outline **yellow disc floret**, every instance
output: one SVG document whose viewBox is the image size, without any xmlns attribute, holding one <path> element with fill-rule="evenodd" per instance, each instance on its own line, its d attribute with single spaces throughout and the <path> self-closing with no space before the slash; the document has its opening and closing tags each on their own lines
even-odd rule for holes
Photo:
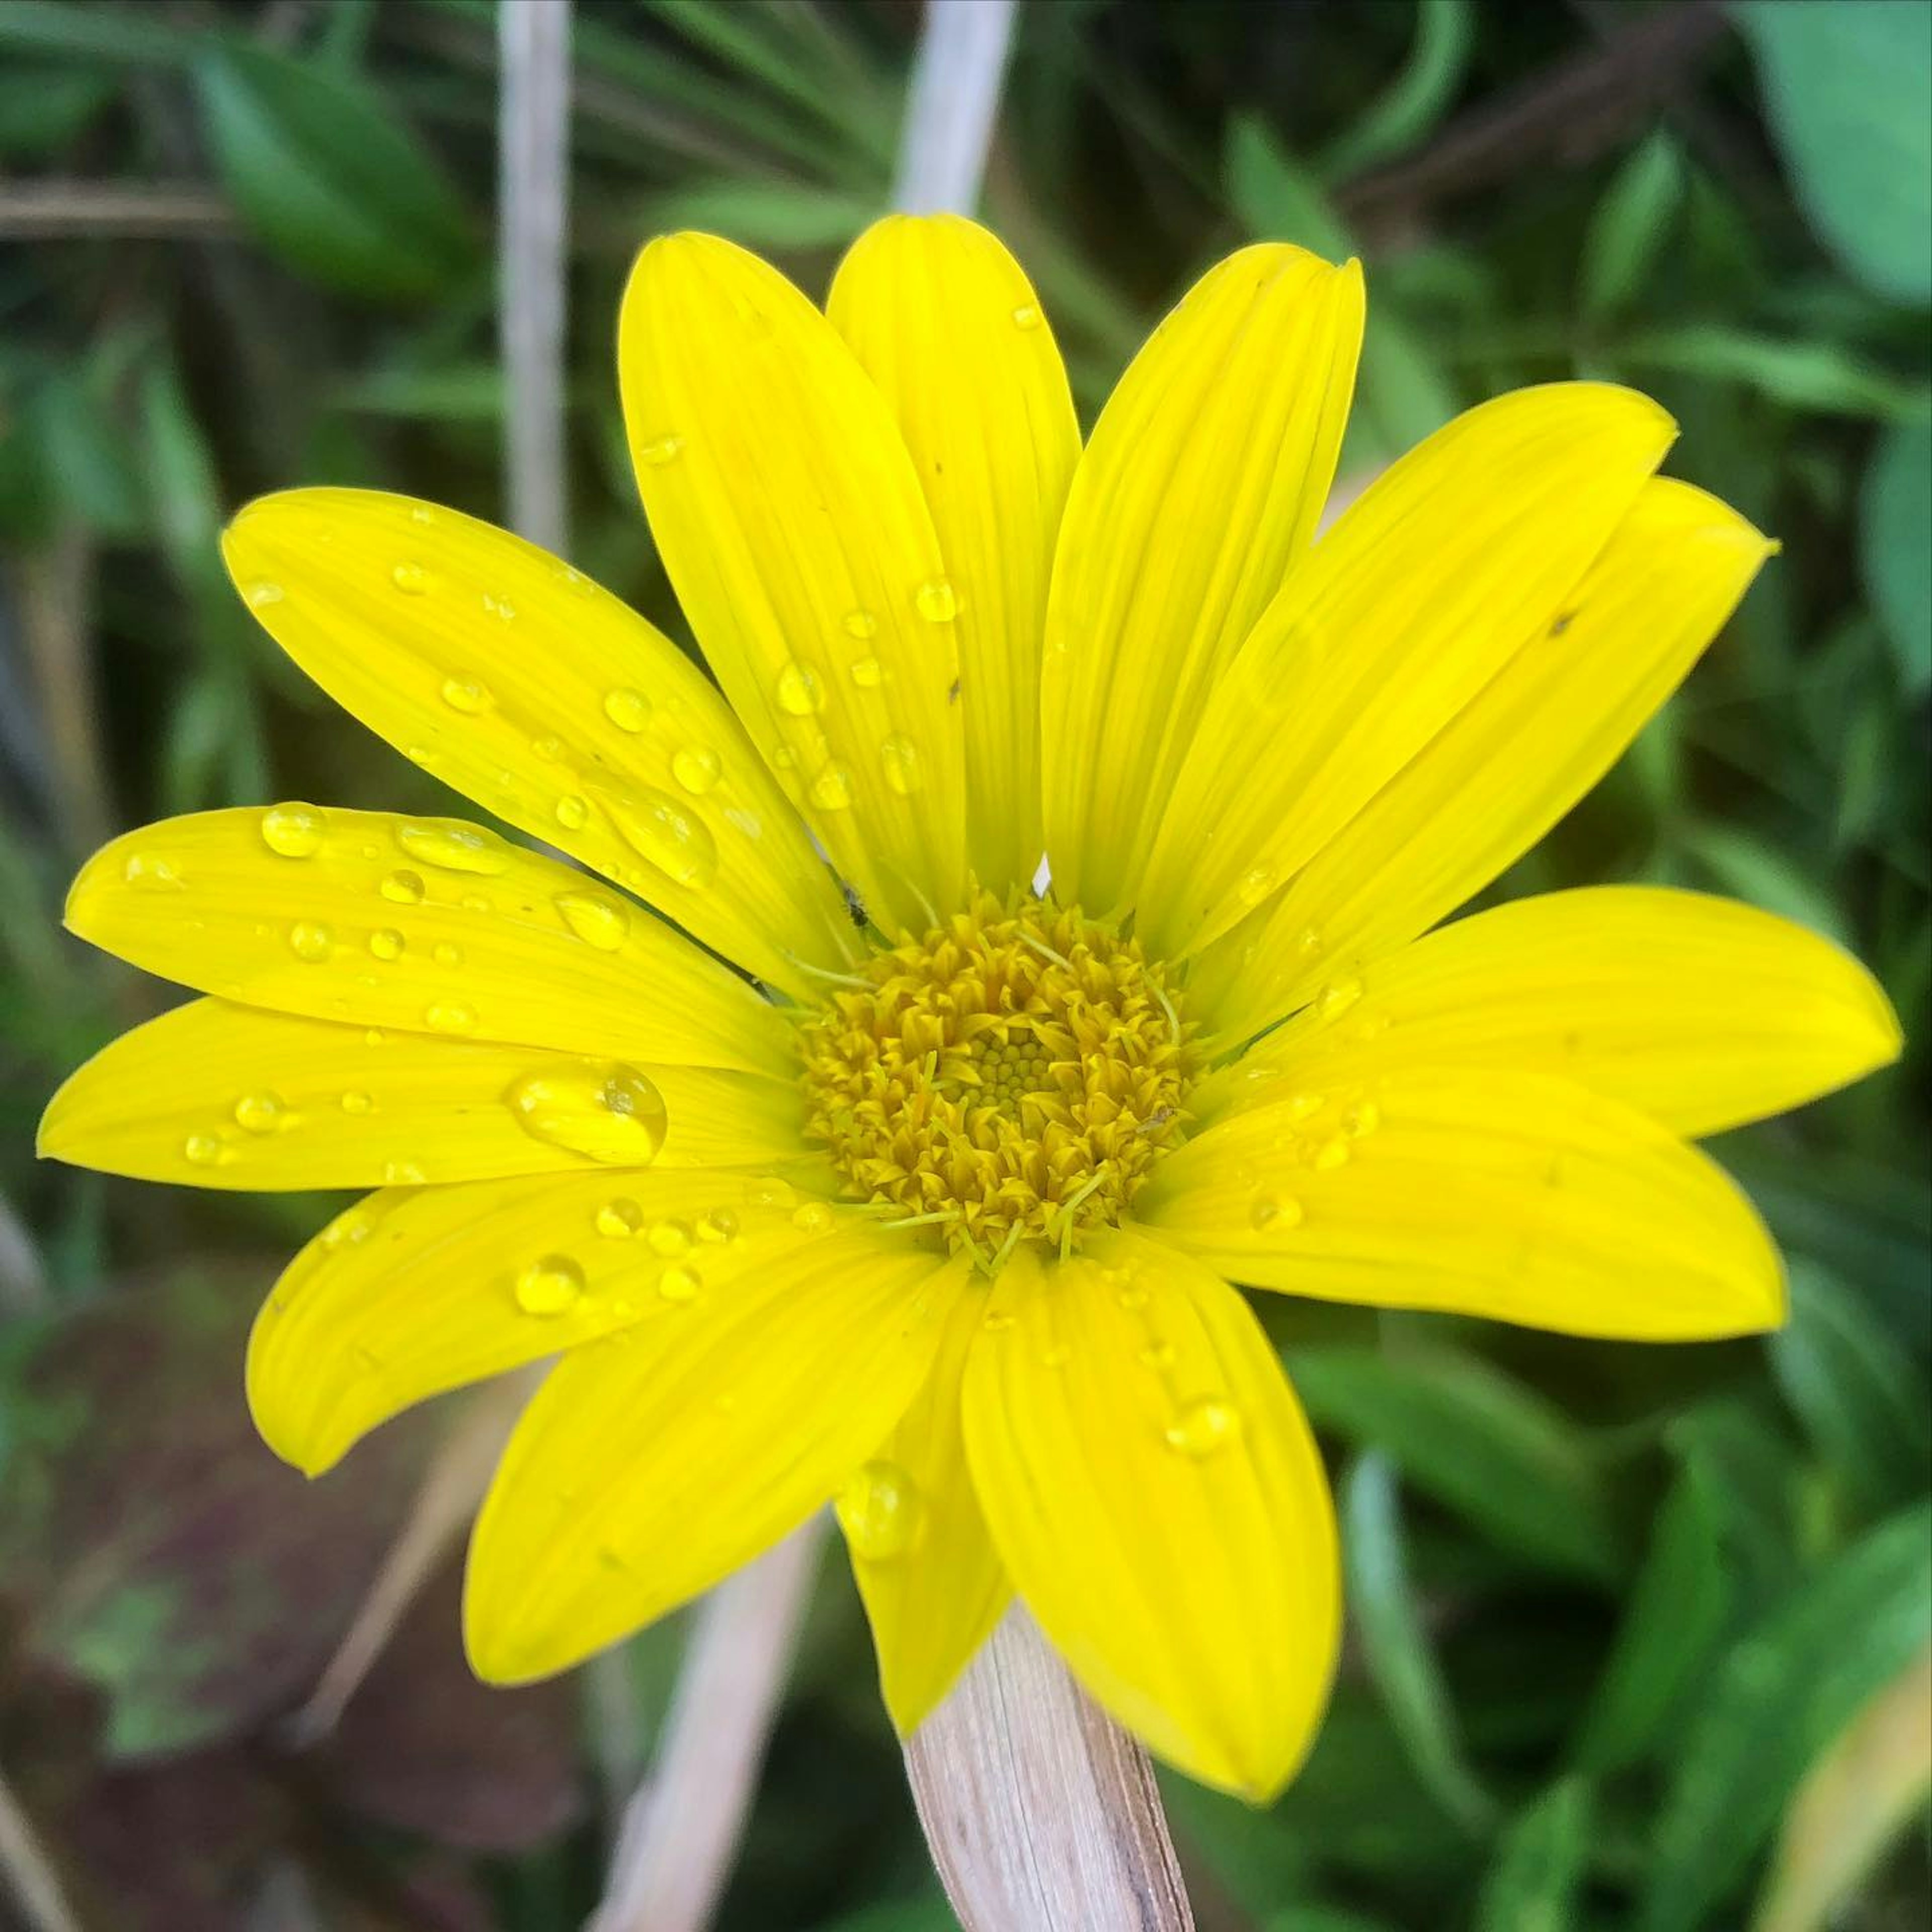
<svg viewBox="0 0 1932 1932">
<path fill-rule="evenodd" d="M 1029 1237 L 1069 1251 L 1083 1226 L 1116 1222 L 1164 1150 L 1180 1138 L 1198 1059 L 1175 994 L 1136 942 L 1048 900 L 986 896 L 926 935 L 877 954 L 803 1028 L 808 1136 L 827 1150 L 854 1198 L 899 1209 L 994 1265 Z"/>
</svg>

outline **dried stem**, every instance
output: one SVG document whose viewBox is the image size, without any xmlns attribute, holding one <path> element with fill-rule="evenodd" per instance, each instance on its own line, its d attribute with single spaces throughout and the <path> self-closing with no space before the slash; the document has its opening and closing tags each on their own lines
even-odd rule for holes
<svg viewBox="0 0 1932 1932">
<path fill-rule="evenodd" d="M 70 526 L 57 532 L 46 548 L 24 554 L 18 564 L 22 631 L 39 700 L 52 765 L 52 800 L 57 820 L 76 853 L 88 853 L 105 841 L 113 817 L 106 760 L 99 734 L 99 715 L 92 644 L 94 553 L 90 541 L 80 529 Z"/>
<path fill-rule="evenodd" d="M 928 0 L 926 22 L 912 76 L 893 196 L 894 206 L 908 212 L 971 212 L 977 206 L 1011 41 L 1016 0 Z"/>
<path fill-rule="evenodd" d="M 72 179 L 50 179 L 10 183 L 0 188 L 0 239 L 111 238 L 115 239 L 179 239 L 229 236 L 238 231 L 233 208 L 220 193 L 196 183 L 99 182 Z"/>
<path fill-rule="evenodd" d="M 819 1516 L 720 1586 L 699 1606 L 654 1775 L 632 1800 L 602 1903 L 586 1932 L 699 1932 L 710 1922 L 743 1828 L 823 1542 L 826 1522 Z"/>
<path fill-rule="evenodd" d="M 42 1850 L 28 1820 L 4 1778 L 0 1778 L 0 1880 L 14 1903 L 26 1932 L 80 1932 L 79 1924 L 67 1902 L 58 1876 Z"/>
<path fill-rule="evenodd" d="M 1015 1605 L 946 1700 L 907 1744 L 906 1762 L 919 1816 L 950 1898 L 967 1932 L 1192 1932 L 1194 1922 L 1146 1754 L 1082 1693 L 1023 1607 Z"/>
</svg>

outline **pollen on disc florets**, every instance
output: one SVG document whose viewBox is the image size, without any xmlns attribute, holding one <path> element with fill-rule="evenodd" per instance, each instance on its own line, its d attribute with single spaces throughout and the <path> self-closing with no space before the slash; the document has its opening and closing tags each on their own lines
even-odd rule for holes
<svg viewBox="0 0 1932 1932">
<path fill-rule="evenodd" d="M 855 1198 L 899 1210 L 993 1265 L 1029 1237 L 1068 1251 L 1083 1227 L 1117 1221 L 1164 1150 L 1180 1138 L 1198 1059 L 1177 995 L 1136 941 L 1048 900 L 986 896 L 922 938 L 879 952 L 803 1027 L 808 1136 L 827 1149 Z"/>
</svg>

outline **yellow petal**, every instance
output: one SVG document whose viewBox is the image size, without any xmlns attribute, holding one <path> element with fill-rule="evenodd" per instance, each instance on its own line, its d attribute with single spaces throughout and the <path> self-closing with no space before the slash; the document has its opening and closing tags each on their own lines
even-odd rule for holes
<svg viewBox="0 0 1932 1932">
<path fill-rule="evenodd" d="M 1293 246 L 1263 244 L 1240 250 L 1203 276 L 1136 357 L 1097 422 L 1068 498 L 1051 586 L 1042 688 L 1046 833 L 1058 893 L 1098 915 L 1130 902 L 1178 772 L 1216 678 L 1306 548 L 1328 490 L 1352 388 L 1364 310 L 1359 266 L 1336 268 Z"/>
<path fill-rule="evenodd" d="M 825 318 L 778 272 L 727 242 L 686 233 L 652 242 L 633 269 L 620 322 L 620 374 L 631 446 L 653 536 L 699 643 L 741 720 L 843 874 L 887 930 L 926 928 L 931 912 L 957 903 L 963 879 L 962 760 L 953 590 L 910 457 L 882 396 Z"/>
<path fill-rule="evenodd" d="M 71 1076 L 50 1104 L 40 1127 L 38 1152 L 71 1163 L 151 1180 L 241 1190 L 326 1189 L 471 1181 L 519 1174 L 583 1172 L 596 1167 L 767 1166 L 798 1155 L 800 1107 L 795 1086 L 737 1072 L 580 1058 L 536 1048 L 356 1027 L 205 1000 L 192 1002 L 116 1040 Z"/>
<path fill-rule="evenodd" d="M 1700 1137 L 1778 1113 L 1853 1081 L 1898 1058 L 1903 1041 L 1886 994 L 1863 967 L 1832 942 L 1789 922 L 1734 902 L 1663 888 L 1609 887 L 1563 892 L 1503 905 L 1451 924 L 1363 970 L 1360 994 L 1330 1017 L 1308 1007 L 1190 1099 L 1201 1118 L 1215 1119 L 1232 1106 L 1268 1106 L 1319 1082 L 1322 1066 L 1452 1067 L 1558 1076 L 1637 1108 L 1680 1136 Z"/>
<path fill-rule="evenodd" d="M 1086 1253 L 1066 1264 L 1010 1263 L 996 1286 L 992 1323 L 975 1343 L 965 1378 L 965 1432 L 973 1477 L 1000 1554 L 1022 1598 L 1082 1683 L 1114 1718 L 1189 1775 L 1260 1801 L 1281 1788 L 1304 1756 L 1327 1698 L 1340 1634 L 1340 1587 L 1333 1514 L 1320 1457 L 1273 1350 L 1240 1295 L 1195 1262 L 1120 1230 L 1088 1239 Z"/>
<path fill-rule="evenodd" d="M 514 536 L 457 512 L 374 491 L 314 488 L 267 497 L 244 508 L 224 537 L 227 566 L 257 619 L 294 660 L 344 707 L 419 764 L 491 812 L 627 886 L 718 951 L 772 983 L 806 991 L 796 959 L 835 968 L 847 956 L 851 928 L 836 884 L 714 686 L 654 627 L 574 569 Z"/>
<path fill-rule="evenodd" d="M 804 1266 L 867 1269 L 878 1244 L 774 1178 L 686 1170 L 548 1176 L 376 1193 L 339 1217 L 293 1259 L 261 1311 L 250 1341 L 247 1389 L 257 1428 L 274 1452 L 313 1476 L 330 1466 L 366 1432 L 416 1402 L 616 1331 L 657 1326 L 682 1313 L 735 1306 L 743 1296 L 763 1297 L 766 1276 L 794 1281 Z"/>
<path fill-rule="evenodd" d="M 999 240 L 974 222 L 944 215 L 890 217 L 866 231 L 844 260 L 828 297 L 828 316 L 884 394 L 910 452 L 956 594 L 966 777 L 968 858 L 980 884 L 998 892 L 1031 882 L 1043 848 L 1040 803 L 1040 666 L 1048 584 L 1060 514 L 1082 444 L 1064 368 L 1032 285 Z"/>
<path fill-rule="evenodd" d="M 1315 856 L 1282 893 L 1209 948 L 1195 962 L 1190 989 L 1223 1039 L 1237 1041 L 1317 994 L 1324 983 L 1423 932 L 1499 874 L 1598 782 L 1725 622 L 1772 547 L 1741 517 L 1706 494 L 1674 480 L 1647 483 L 1606 548 L 1565 602 L 1565 628 L 1522 651 Z"/>
<path fill-rule="evenodd" d="M 788 1025 L 752 988 L 674 930 L 577 872 L 462 821 L 287 805 L 206 812 L 166 820 L 116 838 L 88 862 L 71 888 L 65 918 L 75 934 L 147 970 L 221 998 L 310 1017 L 524 1044 L 619 1060 L 724 1066 L 769 1075 L 792 1064 Z"/>
<path fill-rule="evenodd" d="M 885 1702 L 901 1735 L 909 1735 L 942 1698 L 1002 1616 L 1012 1594 L 989 1537 L 966 1463 L 962 1416 L 962 1378 L 987 1308 L 984 1294 L 969 1292 L 954 1304 L 931 1374 L 896 1428 L 840 1491 L 836 1510 L 873 1632 Z"/>
<path fill-rule="evenodd" d="M 663 1318 L 573 1354 L 545 1382 L 512 1436 L 472 1538 L 465 1593 L 466 1640 L 474 1668 L 490 1682 L 524 1682 L 568 1666 L 702 1592 L 782 1538 L 824 1503 L 901 1415 L 929 1369 L 946 1311 L 964 1272 L 901 1239 L 854 1224 L 830 1233 L 796 1228 L 753 1268 L 740 1266 Z"/>
<path fill-rule="evenodd" d="M 1769 1329 L 1783 1319 L 1784 1277 L 1777 1252 L 1748 1201 L 1714 1163 L 1633 1108 L 1561 1080 L 1501 1069 L 1395 1067 L 1372 1048 L 1358 1058 L 1340 1053 L 1310 1069 L 1310 1083 L 1281 1101 L 1230 1115 L 1168 1158 L 1134 1207 L 1153 1232 L 1243 1282 L 1323 1299 L 1478 1316 L 1570 1333 L 1634 1340 L 1702 1340 Z"/>
<path fill-rule="evenodd" d="M 1519 653 L 1564 627 L 1570 593 L 1635 502 L 1675 434 L 1670 418 L 1645 398 L 1610 386 L 1577 382 L 1520 391 L 1465 413 L 1397 464 L 1341 518 L 1262 618 L 1214 689 L 1170 800 L 1140 900 L 1140 932 L 1155 952 L 1171 957 L 1200 948 L 1264 902 L 1322 848 Z"/>
</svg>

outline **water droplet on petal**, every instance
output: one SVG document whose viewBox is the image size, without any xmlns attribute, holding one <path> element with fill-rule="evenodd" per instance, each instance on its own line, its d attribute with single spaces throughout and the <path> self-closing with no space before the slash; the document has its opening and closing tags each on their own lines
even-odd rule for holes
<svg viewBox="0 0 1932 1932">
<path fill-rule="evenodd" d="M 188 1161 L 199 1166 L 212 1166 L 221 1160 L 224 1150 L 221 1142 L 214 1135 L 196 1133 L 188 1136 L 183 1144 L 183 1153 Z"/>
<path fill-rule="evenodd" d="M 327 925 L 310 921 L 297 921 L 290 928 L 289 937 L 290 947 L 298 957 L 309 963 L 320 963 L 330 958 L 333 944 L 332 934 Z"/>
<path fill-rule="evenodd" d="M 1373 1100 L 1364 1100 L 1347 1110 L 1343 1115 L 1342 1123 L 1346 1131 L 1353 1138 L 1361 1139 L 1372 1133 L 1381 1123 L 1381 1109 Z"/>
<path fill-rule="evenodd" d="M 424 1023 L 431 1030 L 452 1033 L 466 1033 L 474 1028 L 478 1018 L 473 1008 L 459 1000 L 438 1000 L 429 1004 L 424 1013 Z"/>
<path fill-rule="evenodd" d="M 693 1245 L 694 1236 L 691 1228 L 682 1220 L 667 1218 L 652 1223 L 649 1232 L 647 1242 L 654 1252 L 667 1258 L 675 1258 L 687 1253 Z"/>
<path fill-rule="evenodd" d="M 728 1208 L 719 1208 L 710 1211 L 698 1223 L 698 1231 L 701 1240 L 719 1244 L 728 1244 L 736 1237 L 740 1229 L 739 1217 Z"/>
<path fill-rule="evenodd" d="M 1324 942 L 1319 929 L 1311 926 L 1303 928 L 1297 938 L 1295 945 L 1296 951 L 1304 957 L 1311 957 L 1321 950 Z"/>
<path fill-rule="evenodd" d="M 871 638 L 877 634 L 879 627 L 877 618 L 869 611 L 862 609 L 855 609 L 846 614 L 842 621 L 843 628 L 847 634 L 856 640 L 862 640 Z"/>
<path fill-rule="evenodd" d="M 236 1120 L 245 1131 L 258 1135 L 273 1134 L 284 1122 L 284 1104 L 279 1096 L 266 1090 L 249 1093 L 237 1101 L 233 1109 Z"/>
<path fill-rule="evenodd" d="M 541 1318 L 563 1315 L 575 1306 L 584 1292 L 585 1282 L 581 1268 L 568 1256 L 553 1253 L 531 1263 L 518 1274 L 514 1287 L 517 1305 L 526 1313 Z"/>
<path fill-rule="evenodd" d="M 272 580 L 260 580 L 250 583 L 244 592 L 244 599 L 251 608 L 258 609 L 273 605 L 284 601 L 286 593 L 282 586 Z"/>
<path fill-rule="evenodd" d="M 884 776 L 889 788 L 899 796 L 908 796 L 919 788 L 922 779 L 922 772 L 915 746 L 904 735 L 895 734 L 884 740 L 880 748 Z"/>
<path fill-rule="evenodd" d="M 644 1215 L 636 1201 L 620 1196 L 604 1203 L 597 1209 L 595 1218 L 596 1232 L 609 1239 L 628 1239 L 634 1237 L 644 1225 Z"/>
<path fill-rule="evenodd" d="M 638 446 L 637 454 L 640 462 L 652 466 L 660 466 L 674 460 L 684 447 L 682 437 L 673 434 L 668 434 L 643 442 Z"/>
<path fill-rule="evenodd" d="M 1223 1399 L 1204 1398 L 1186 1404 L 1164 1433 L 1168 1445 L 1190 1457 L 1202 1458 L 1218 1451 L 1239 1435 L 1240 1420 L 1238 1411 Z"/>
<path fill-rule="evenodd" d="M 879 659 L 874 656 L 868 656 L 856 662 L 850 668 L 850 674 L 854 683 L 863 688 L 877 688 L 883 681 L 883 668 Z"/>
<path fill-rule="evenodd" d="M 604 696 L 602 705 L 608 719 L 620 730 L 634 734 L 645 730 L 652 710 L 650 701 L 637 690 L 626 686 L 612 688 Z"/>
<path fill-rule="evenodd" d="M 433 951 L 433 957 L 436 964 L 446 968 L 454 968 L 462 964 L 463 955 L 460 948 L 452 943 L 443 941 L 436 944 Z"/>
<path fill-rule="evenodd" d="M 694 1301 L 703 1292 L 702 1278 L 694 1270 L 680 1263 L 666 1267 L 656 1284 L 658 1294 L 665 1301 L 682 1304 Z"/>
<path fill-rule="evenodd" d="M 1322 1109 L 1326 1104 L 1325 1096 L 1320 1093 L 1304 1090 L 1292 1094 L 1285 1103 L 1285 1111 L 1291 1120 L 1298 1121 L 1308 1118 Z"/>
<path fill-rule="evenodd" d="M 629 795 L 599 794 L 605 809 L 628 844 L 673 882 L 698 890 L 708 886 L 716 876 L 718 858 L 716 841 L 708 826 L 676 799 L 655 790 L 643 789 Z"/>
<path fill-rule="evenodd" d="M 1304 1216 L 1300 1203 L 1292 1197 L 1264 1193 L 1256 1198 L 1250 1209 L 1250 1224 L 1257 1232 L 1285 1233 L 1299 1224 Z"/>
<path fill-rule="evenodd" d="M 1333 1171 L 1347 1163 L 1351 1157 L 1351 1149 L 1347 1138 L 1337 1136 L 1323 1142 L 1315 1151 L 1311 1158 L 1311 1163 L 1317 1170 Z"/>
<path fill-rule="evenodd" d="M 400 932 L 392 928 L 380 928 L 371 933 L 368 943 L 370 952 L 380 960 L 392 962 L 400 957 L 405 949 L 404 937 Z"/>
<path fill-rule="evenodd" d="M 755 1178 L 746 1183 L 745 1196 L 748 1205 L 760 1208 L 783 1209 L 795 1205 L 797 1199 L 796 1191 L 788 1181 L 776 1175 Z"/>
<path fill-rule="evenodd" d="M 846 1483 L 834 1502 L 836 1515 L 854 1554 L 864 1562 L 879 1563 L 892 1562 L 908 1554 L 918 1537 L 922 1515 L 922 1497 L 913 1477 L 899 1465 L 882 1460 L 864 1463 Z"/>
<path fill-rule="evenodd" d="M 412 1186 L 425 1184 L 428 1178 L 427 1173 L 422 1166 L 414 1162 L 400 1160 L 392 1160 L 385 1164 L 382 1178 L 386 1185 Z"/>
<path fill-rule="evenodd" d="M 621 902 L 605 895 L 593 892 L 571 892 L 556 895 L 554 902 L 560 914 L 572 933 L 587 944 L 607 952 L 620 950 L 629 932 L 629 914 Z"/>
<path fill-rule="evenodd" d="M 1262 865 L 1249 869 L 1241 878 L 1237 887 L 1238 896 L 1244 906 L 1251 908 L 1258 905 L 1274 892 L 1280 881 L 1274 869 Z"/>
<path fill-rule="evenodd" d="M 699 796 L 710 790 L 718 782 L 722 769 L 718 753 L 709 746 L 698 746 L 682 748 L 673 756 L 672 767 L 675 779 L 686 790 Z"/>
<path fill-rule="evenodd" d="M 1172 1344 L 1165 1342 L 1156 1342 L 1142 1348 L 1138 1352 L 1137 1359 L 1142 1366 L 1151 1370 L 1161 1371 L 1172 1367 L 1176 1358 L 1176 1352 Z"/>
<path fill-rule="evenodd" d="M 340 1096 L 340 1105 L 343 1112 L 352 1115 L 359 1116 L 368 1114 L 373 1107 L 373 1100 L 368 1093 L 358 1090 L 346 1090 Z"/>
<path fill-rule="evenodd" d="M 1065 1344 L 1052 1344 L 1041 1351 L 1039 1359 L 1041 1367 L 1051 1371 L 1056 1371 L 1064 1368 L 1072 1359 L 1072 1349 Z"/>
<path fill-rule="evenodd" d="M 813 780 L 808 792 L 812 802 L 823 810 L 839 810 L 848 808 L 851 802 L 850 773 L 848 767 L 836 760 L 826 763 Z"/>
<path fill-rule="evenodd" d="M 1316 1003 L 1318 1016 L 1324 1019 L 1330 1019 L 1351 1007 L 1362 996 L 1363 987 L 1360 979 L 1346 976 L 1330 982 L 1321 990 Z"/>
<path fill-rule="evenodd" d="M 444 869 L 484 875 L 497 875 L 508 869 L 512 855 L 503 843 L 484 829 L 452 819 L 424 819 L 403 821 L 396 829 L 397 842 L 406 854 L 420 862 Z"/>
<path fill-rule="evenodd" d="M 389 872 L 380 883 L 378 890 L 382 897 L 396 904 L 416 904 L 422 903 L 426 891 L 422 875 L 406 868 Z"/>
<path fill-rule="evenodd" d="M 794 1224 L 802 1231 L 811 1234 L 821 1234 L 829 1232 L 833 1226 L 836 1218 L 831 1208 L 821 1201 L 808 1201 L 798 1206 L 792 1216 Z"/>
<path fill-rule="evenodd" d="M 430 586 L 428 574 L 420 564 L 410 561 L 403 561 L 394 564 L 391 572 L 392 580 L 397 590 L 406 595 L 418 596 L 424 594 Z"/>
<path fill-rule="evenodd" d="M 1145 1288 L 1132 1285 L 1122 1288 L 1118 1293 L 1116 1298 L 1118 1304 L 1123 1310 L 1132 1311 L 1146 1306 L 1150 1299 L 1149 1292 Z"/>
<path fill-rule="evenodd" d="M 123 865 L 123 879 L 134 890 L 145 891 L 166 891 L 184 890 L 184 882 L 172 861 L 158 854 L 137 851 L 129 854 Z"/>
<path fill-rule="evenodd" d="M 263 813 L 260 823 L 261 836 L 271 850 L 290 859 L 304 859 L 314 856 L 322 847 L 326 828 L 326 815 L 320 808 L 306 803 L 293 802 L 274 806 Z"/>
<path fill-rule="evenodd" d="M 514 1118 L 532 1137 L 605 1163 L 644 1166 L 656 1157 L 668 1129 L 664 1100 L 652 1083 L 635 1069 L 621 1063 L 583 1060 L 532 1073 L 513 1084 L 503 1097 Z"/>
<path fill-rule="evenodd" d="M 506 598 L 488 592 L 482 593 L 482 602 L 484 610 L 504 623 L 513 622 L 517 614 L 514 604 Z"/>
<path fill-rule="evenodd" d="M 467 715 L 478 715 L 490 707 L 493 698 L 487 686 L 474 677 L 453 676 L 445 680 L 441 688 L 442 699 L 454 710 Z"/>
<path fill-rule="evenodd" d="M 1011 319 L 1014 326 L 1022 330 L 1030 330 L 1039 326 L 1042 319 L 1040 310 L 1036 304 L 1028 303 L 1016 306 L 1011 312 Z"/>
<path fill-rule="evenodd" d="M 590 808 L 586 800 L 579 795 L 567 794 L 557 800 L 554 808 L 555 818 L 568 830 L 581 830 L 589 820 Z"/>
<path fill-rule="evenodd" d="M 915 604 L 920 616 L 928 622 L 940 623 L 951 620 L 956 616 L 959 603 L 952 584 L 944 578 L 935 578 L 920 585 L 915 593 Z"/>
<path fill-rule="evenodd" d="M 821 710 L 824 702 L 824 689 L 816 672 L 808 666 L 794 661 L 784 667 L 779 674 L 776 689 L 776 700 L 781 709 L 792 716 L 807 717 Z"/>
</svg>

